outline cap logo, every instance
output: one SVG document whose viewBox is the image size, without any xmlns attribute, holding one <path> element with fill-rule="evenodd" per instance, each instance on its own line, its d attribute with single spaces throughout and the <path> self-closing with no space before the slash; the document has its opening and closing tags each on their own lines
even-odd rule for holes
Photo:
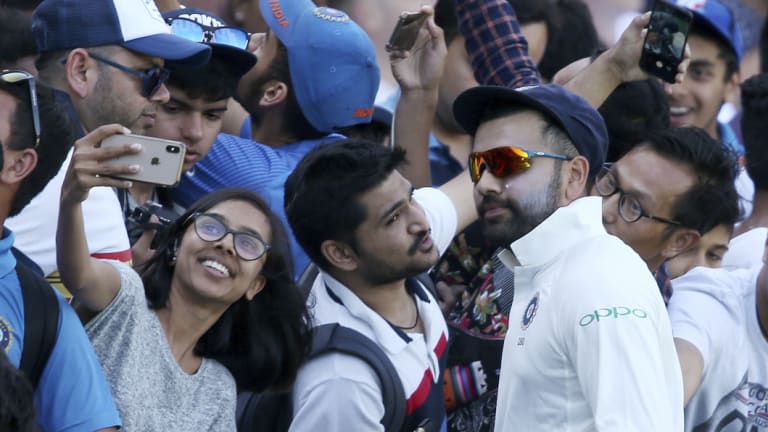
<svg viewBox="0 0 768 432">
<path fill-rule="evenodd" d="M 199 13 L 187 14 L 185 13 L 178 16 L 180 18 L 185 18 L 191 20 L 208 27 L 221 27 L 225 25 L 224 23 L 208 15 L 200 14 Z"/>
<path fill-rule="evenodd" d="M 676 3 L 681 6 L 685 7 L 692 10 L 699 10 L 703 9 L 706 3 L 706 0 L 680 0 Z"/>
<path fill-rule="evenodd" d="M 343 12 L 336 9 L 325 7 L 318 7 L 313 10 L 313 14 L 319 18 L 329 21 L 336 22 L 346 22 L 350 20 L 349 16 Z"/>
<path fill-rule="evenodd" d="M 277 21 L 280 26 L 284 28 L 288 27 L 289 23 L 287 19 L 283 10 L 281 9 L 279 0 L 270 0 L 270 7 L 272 11 L 274 17 Z"/>
<path fill-rule="evenodd" d="M 364 118 L 372 116 L 374 112 L 374 108 L 372 107 L 367 109 L 363 108 L 359 108 L 355 110 L 353 114 L 355 117 Z"/>
</svg>

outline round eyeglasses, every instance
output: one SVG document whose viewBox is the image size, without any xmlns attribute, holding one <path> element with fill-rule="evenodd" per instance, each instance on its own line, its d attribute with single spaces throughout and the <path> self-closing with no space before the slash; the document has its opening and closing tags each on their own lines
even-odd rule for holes
<svg viewBox="0 0 768 432">
<path fill-rule="evenodd" d="M 230 233 L 233 235 L 235 252 L 242 259 L 246 261 L 250 261 L 259 259 L 270 249 L 270 245 L 265 242 L 255 234 L 243 232 L 236 232 L 223 223 L 217 216 L 203 213 L 196 213 L 191 216 L 194 220 L 194 229 L 199 238 L 207 242 L 214 242 L 220 240 Z"/>
<path fill-rule="evenodd" d="M 644 217 L 654 221 L 681 226 L 682 223 L 661 217 L 649 215 L 643 210 L 639 201 L 634 195 L 626 193 L 619 187 L 617 178 L 611 169 L 611 165 L 606 164 L 597 175 L 596 179 L 595 188 L 598 194 L 603 198 L 607 198 L 617 193 L 619 194 L 618 208 L 620 217 L 625 221 L 629 223 L 633 223 Z"/>
</svg>

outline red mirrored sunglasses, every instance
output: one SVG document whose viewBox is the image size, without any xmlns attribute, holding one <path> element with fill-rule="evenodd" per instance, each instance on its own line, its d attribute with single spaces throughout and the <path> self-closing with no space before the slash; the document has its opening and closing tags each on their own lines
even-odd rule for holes
<svg viewBox="0 0 768 432">
<path fill-rule="evenodd" d="M 535 157 L 546 157 L 563 160 L 571 160 L 572 157 L 563 155 L 537 151 L 526 150 L 518 147 L 508 146 L 504 147 L 500 147 L 481 152 L 474 152 L 469 155 L 469 171 L 472 182 L 477 183 L 480 179 L 483 173 L 486 169 L 494 176 L 498 178 L 502 178 L 523 172 L 531 167 L 531 159 Z"/>
</svg>

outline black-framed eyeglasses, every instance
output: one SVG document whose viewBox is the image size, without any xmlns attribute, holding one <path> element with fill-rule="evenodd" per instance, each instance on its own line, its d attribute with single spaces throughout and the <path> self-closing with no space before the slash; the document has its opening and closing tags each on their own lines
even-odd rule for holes
<svg viewBox="0 0 768 432">
<path fill-rule="evenodd" d="M 215 43 L 227 45 L 242 49 L 247 49 L 251 34 L 240 28 L 228 26 L 213 27 L 201 24 L 196 21 L 182 17 L 172 18 L 167 20 L 173 34 L 195 42 Z"/>
<path fill-rule="evenodd" d="M 28 86 L 30 98 L 30 101 L 35 138 L 34 148 L 37 149 L 40 141 L 41 131 L 40 118 L 37 95 L 36 88 L 36 80 L 34 76 L 28 72 L 19 70 L 3 70 L 0 74 L 0 79 L 7 83 L 14 84 L 22 82 L 26 82 Z"/>
<path fill-rule="evenodd" d="M 128 67 L 92 53 L 89 53 L 90 57 L 100 62 L 118 69 L 126 73 L 139 77 L 142 81 L 142 96 L 148 98 L 157 93 L 170 76 L 170 71 L 160 66 L 155 65 L 143 71 Z"/>
<path fill-rule="evenodd" d="M 611 169 L 612 164 L 606 164 L 598 174 L 596 178 L 595 189 L 601 197 L 606 198 L 618 193 L 619 197 L 618 206 L 619 214 L 623 220 L 629 223 L 633 223 L 644 217 L 656 221 L 673 225 L 682 226 L 682 223 L 661 217 L 650 215 L 643 210 L 638 198 L 631 194 L 626 193 L 619 187 L 617 178 Z"/>
<path fill-rule="evenodd" d="M 217 216 L 204 213 L 195 213 L 189 217 L 194 220 L 194 229 L 199 238 L 207 242 L 214 242 L 220 240 L 230 233 L 233 235 L 235 251 L 240 258 L 246 261 L 252 261 L 260 258 L 272 247 L 256 235 L 244 232 L 236 232 L 223 223 Z"/>
</svg>

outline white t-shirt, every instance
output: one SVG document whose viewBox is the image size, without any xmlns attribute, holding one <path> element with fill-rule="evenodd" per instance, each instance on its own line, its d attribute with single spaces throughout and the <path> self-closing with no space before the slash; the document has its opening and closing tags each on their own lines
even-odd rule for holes
<svg viewBox="0 0 768 432">
<path fill-rule="evenodd" d="M 686 340 L 697 348 L 704 361 L 701 383 L 685 408 L 685 431 L 693 431 L 696 427 L 708 428 L 723 421 L 726 414 L 723 410 L 728 406 L 733 392 L 743 384 L 746 378 L 748 366 L 748 356 L 744 354 L 749 350 L 743 310 L 744 292 L 747 287 L 754 286 L 757 275 L 757 271 L 741 269 L 731 272 L 726 270 L 697 267 L 672 281 L 674 293 L 669 302 L 668 309 L 675 337 Z"/>
<path fill-rule="evenodd" d="M 438 358 L 445 350 L 448 336 L 447 327 L 436 300 L 422 289 L 420 295 L 415 296 L 425 330 L 425 334 L 407 333 L 406 339 L 377 313 L 362 302 L 351 290 L 329 275 L 321 272 L 316 279 L 309 297 L 309 302 L 314 325 L 337 322 L 346 327 L 354 329 L 378 343 L 391 360 L 399 375 L 410 404 L 415 404 L 434 383 L 443 382 Z M 372 368 L 361 359 L 341 353 L 330 353 L 309 361 L 299 370 L 293 393 L 294 417 L 290 431 L 338 431 L 342 430 L 383 431 L 383 426 L 379 423 L 385 412 L 379 380 Z M 457 221 L 456 211 L 448 197 L 437 189 L 426 188 L 415 191 L 414 198 L 423 208 L 430 224 L 435 245 L 441 253 L 447 248 L 455 233 Z"/>
<path fill-rule="evenodd" d="M 683 431 L 683 395 L 682 378 L 667 313 L 656 283 L 643 260 L 619 239 L 606 233 L 602 223 L 602 198 L 585 196 L 558 210 L 529 233 L 511 245 L 511 249 L 520 265 L 513 267 L 515 274 L 515 297 L 509 316 L 509 326 L 504 343 L 497 409 L 496 431 L 635 431 Z M 512 262 L 508 253 L 499 256 L 506 266 Z"/>
<path fill-rule="evenodd" d="M 739 400 L 745 400 L 748 408 L 748 425 L 746 430 L 750 432 L 768 432 L 768 341 L 762 332 L 758 319 L 756 305 L 756 292 L 754 283 L 744 298 L 744 315 L 746 319 L 747 335 L 750 343 L 749 358 L 749 371 L 747 383 L 740 390 Z"/>
<path fill-rule="evenodd" d="M 43 274 L 47 276 L 56 271 L 56 234 L 62 184 L 72 156 L 71 150 L 59 171 L 46 186 L 17 216 L 7 219 L 5 223 L 16 235 L 15 247 L 28 256 L 43 270 Z M 99 258 L 130 261 L 130 247 L 121 208 L 115 192 L 112 188 L 104 187 L 91 188 L 87 199 L 82 204 L 85 232 L 89 250 L 92 255 Z"/>
<path fill-rule="evenodd" d="M 762 259 L 766 244 L 766 239 L 768 236 L 768 228 L 761 227 L 752 229 L 737 236 L 731 239 L 729 243 L 729 248 L 723 258 L 722 267 L 730 270 L 739 269 L 748 269 L 762 264 Z"/>
</svg>

